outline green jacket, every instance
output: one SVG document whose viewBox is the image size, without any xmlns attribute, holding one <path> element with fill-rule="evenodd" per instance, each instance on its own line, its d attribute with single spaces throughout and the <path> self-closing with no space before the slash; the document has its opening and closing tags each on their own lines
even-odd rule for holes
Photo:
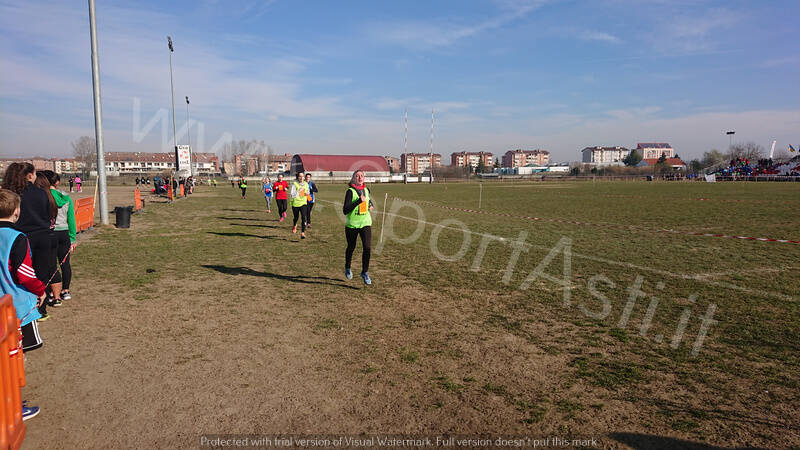
<svg viewBox="0 0 800 450">
<path fill-rule="evenodd" d="M 59 209 L 59 213 L 56 222 L 55 230 L 57 231 L 68 230 L 70 241 L 73 244 L 76 240 L 76 224 L 74 207 L 74 203 L 68 194 L 51 187 L 51 193 L 55 201 L 56 205 Z M 61 210 L 66 205 L 68 205 L 66 211 Z M 62 217 L 63 213 L 66 217 Z"/>
</svg>

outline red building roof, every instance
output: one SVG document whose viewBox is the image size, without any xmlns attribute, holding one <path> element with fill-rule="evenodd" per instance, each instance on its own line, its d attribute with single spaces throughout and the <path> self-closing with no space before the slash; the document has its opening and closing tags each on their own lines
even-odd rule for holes
<svg viewBox="0 0 800 450">
<path fill-rule="evenodd" d="M 664 163 L 670 166 L 686 166 L 686 164 L 679 158 L 666 158 Z M 659 162 L 658 161 L 659 158 L 649 158 L 647 159 L 643 159 L 650 165 L 654 165 Z"/>
<path fill-rule="evenodd" d="M 383 156 L 353 155 L 322 155 L 298 154 L 293 156 L 292 161 L 292 169 L 295 173 L 300 166 L 305 171 L 322 171 L 349 172 L 361 169 L 370 172 L 390 172 L 388 164 Z"/>
</svg>

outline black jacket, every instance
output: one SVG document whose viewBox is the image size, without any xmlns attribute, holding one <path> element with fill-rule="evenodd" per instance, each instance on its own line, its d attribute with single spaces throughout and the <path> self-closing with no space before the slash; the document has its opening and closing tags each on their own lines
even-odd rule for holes
<svg viewBox="0 0 800 450">
<path fill-rule="evenodd" d="M 45 191 L 29 183 L 26 189 L 22 192 L 19 218 L 14 228 L 24 233 L 29 234 L 37 232 L 50 230 L 51 226 L 50 209 L 49 197 Z"/>
</svg>

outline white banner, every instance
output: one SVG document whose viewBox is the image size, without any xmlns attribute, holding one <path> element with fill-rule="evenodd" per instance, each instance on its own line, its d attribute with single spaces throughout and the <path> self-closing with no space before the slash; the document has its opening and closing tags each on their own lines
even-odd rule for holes
<svg viewBox="0 0 800 450">
<path fill-rule="evenodd" d="M 392 181 L 403 181 L 403 175 L 392 175 L 391 178 Z"/>
<path fill-rule="evenodd" d="M 390 182 L 390 178 L 388 177 L 382 177 L 378 180 L 382 183 L 386 183 Z"/>
<path fill-rule="evenodd" d="M 705 174 L 705 178 L 706 182 L 710 182 L 711 183 L 716 182 L 716 174 Z"/>
<path fill-rule="evenodd" d="M 376 178 L 374 177 L 365 177 L 364 181 L 367 183 L 374 183 L 376 182 Z"/>
<path fill-rule="evenodd" d="M 190 172 L 191 160 L 191 147 L 188 145 L 178 145 L 176 149 L 177 157 L 177 163 L 176 172 L 182 172 L 180 171 Z"/>
</svg>

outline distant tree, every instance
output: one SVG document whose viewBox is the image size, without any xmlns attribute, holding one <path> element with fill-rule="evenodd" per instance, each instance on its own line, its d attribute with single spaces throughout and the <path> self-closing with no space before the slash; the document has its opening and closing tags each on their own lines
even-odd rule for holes
<svg viewBox="0 0 800 450">
<path fill-rule="evenodd" d="M 478 164 L 476 168 L 476 173 L 480 174 L 485 172 L 485 166 L 482 158 L 479 158 Z"/>
<path fill-rule="evenodd" d="M 764 157 L 765 152 L 763 147 L 753 142 L 748 142 L 744 144 L 734 144 L 730 149 L 727 155 L 727 159 L 732 160 L 739 158 L 746 159 L 752 162 L 754 162 Z"/>
<path fill-rule="evenodd" d="M 634 166 L 638 164 L 642 160 L 642 156 L 639 152 L 635 150 L 631 150 L 631 152 L 623 159 L 623 163 L 627 166 Z"/>
<path fill-rule="evenodd" d="M 711 150 L 703 153 L 703 157 L 701 158 L 700 162 L 703 168 L 709 167 L 725 162 L 727 159 L 725 154 L 720 151 L 716 149 Z"/>
<path fill-rule="evenodd" d="M 787 149 L 780 149 L 775 152 L 773 159 L 774 164 L 782 164 L 788 162 L 792 159 L 792 155 L 788 151 Z"/>
<path fill-rule="evenodd" d="M 73 150 L 73 155 L 78 162 L 82 163 L 84 175 L 95 169 L 96 167 L 97 156 L 96 143 L 95 139 L 88 136 L 82 136 L 71 143 Z"/>
<path fill-rule="evenodd" d="M 662 154 L 656 162 L 661 164 L 665 163 L 667 158 L 665 153 L 662 153 Z"/>
<path fill-rule="evenodd" d="M 499 158 L 495 158 L 494 164 L 494 168 L 498 169 L 501 168 L 501 164 L 500 163 Z"/>
<path fill-rule="evenodd" d="M 695 158 L 690 161 L 687 168 L 690 173 L 698 173 L 703 169 L 703 165 L 699 159 Z"/>
<path fill-rule="evenodd" d="M 580 168 L 578 167 L 573 167 L 570 172 L 572 176 L 573 175 L 576 176 L 580 174 Z"/>
</svg>

